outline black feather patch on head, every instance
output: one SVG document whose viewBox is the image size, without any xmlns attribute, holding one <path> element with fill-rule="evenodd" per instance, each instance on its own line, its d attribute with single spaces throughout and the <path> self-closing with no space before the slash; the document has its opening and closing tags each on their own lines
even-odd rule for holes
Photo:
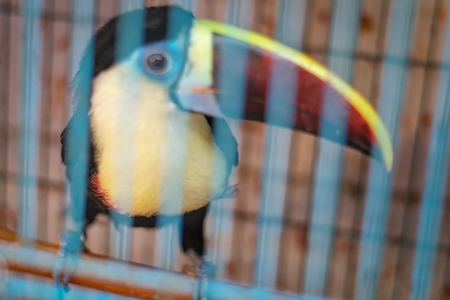
<svg viewBox="0 0 450 300">
<path fill-rule="evenodd" d="M 158 7 L 150 7 L 138 10 L 131 11 L 115 17 L 110 20 L 97 31 L 88 43 L 72 86 L 74 106 L 78 107 L 82 101 L 89 107 L 89 96 L 91 92 L 91 83 L 92 79 L 105 70 L 113 66 L 120 57 L 125 58 L 140 46 L 151 43 L 168 39 L 175 39 L 188 32 L 192 25 L 194 17 L 191 13 L 177 6 L 162 6 Z M 139 42 L 128 42 L 120 44 L 120 56 L 118 56 L 118 46 L 120 22 L 127 22 L 127 20 L 142 20 L 142 26 L 136 29 L 141 31 L 142 35 Z"/>
<path fill-rule="evenodd" d="M 194 16 L 189 12 L 177 6 L 163 6 L 157 7 L 144 8 L 144 12 L 140 10 L 131 11 L 116 17 L 107 22 L 103 27 L 98 30 L 94 37 L 95 47 L 95 66 L 93 72 L 94 77 L 114 64 L 116 58 L 117 40 L 118 34 L 119 18 L 135 20 L 142 18 L 142 13 L 144 13 L 144 21 L 142 25 L 143 41 L 141 45 L 134 45 L 124 50 L 129 53 L 122 53 L 122 56 L 128 56 L 125 54 L 130 54 L 139 46 L 154 42 L 172 38 L 176 38 L 191 27 Z M 169 25 L 171 26 L 169 31 Z"/>
</svg>

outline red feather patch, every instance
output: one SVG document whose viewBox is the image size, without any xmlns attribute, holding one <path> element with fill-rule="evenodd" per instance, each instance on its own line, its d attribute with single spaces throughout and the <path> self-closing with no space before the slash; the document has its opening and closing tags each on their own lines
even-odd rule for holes
<svg viewBox="0 0 450 300">
<path fill-rule="evenodd" d="M 100 183 L 100 181 L 97 173 L 95 173 L 91 175 L 90 180 L 90 190 L 94 197 L 98 199 L 110 210 L 115 210 L 114 206 L 111 203 L 111 199 L 107 192 L 103 188 Z"/>
</svg>

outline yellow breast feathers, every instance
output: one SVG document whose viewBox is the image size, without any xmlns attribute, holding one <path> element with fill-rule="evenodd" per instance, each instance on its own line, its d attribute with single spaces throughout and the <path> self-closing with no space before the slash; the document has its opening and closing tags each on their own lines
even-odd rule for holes
<svg viewBox="0 0 450 300">
<path fill-rule="evenodd" d="M 96 161 L 98 165 L 98 179 L 102 188 L 109 196 L 110 205 L 119 212 L 137 216 L 149 216 L 159 214 L 175 214 L 188 212 L 205 206 L 211 198 L 219 197 L 228 185 L 228 177 L 225 157 L 215 144 L 210 128 L 204 116 L 183 112 L 177 109 L 170 100 L 166 88 L 150 80 L 126 64 L 119 64 L 103 72 L 95 78 L 91 101 L 92 107 L 90 113 L 93 142 L 96 148 Z"/>
</svg>

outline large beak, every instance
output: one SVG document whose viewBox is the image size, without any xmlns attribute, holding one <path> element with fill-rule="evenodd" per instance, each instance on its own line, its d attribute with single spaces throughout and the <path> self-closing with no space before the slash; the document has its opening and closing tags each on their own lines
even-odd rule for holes
<svg viewBox="0 0 450 300">
<path fill-rule="evenodd" d="M 320 133 L 322 137 L 345 144 L 382 160 L 389 171 L 392 167 L 393 153 L 391 141 L 384 125 L 371 105 L 356 91 L 321 65 L 308 56 L 261 35 L 231 26 L 207 20 L 196 20 L 192 29 L 186 67 L 180 80 L 177 93 L 179 105 L 184 109 L 216 117 L 229 117 L 270 123 L 274 125 L 289 127 L 317 135 Z M 326 99 L 331 105 L 333 113 L 323 113 L 323 105 Z M 331 128 L 336 130 L 320 130 L 321 122 Z M 289 89 L 294 90 L 291 97 L 287 97 L 285 91 Z M 269 117 L 269 97 L 271 101 L 270 106 L 270 114 L 277 117 Z M 270 84 L 277 84 L 276 88 L 269 89 Z M 231 79 L 224 81 L 224 75 Z M 290 117 L 293 122 L 285 122 Z M 348 120 L 344 125 L 341 119 Z"/>
</svg>

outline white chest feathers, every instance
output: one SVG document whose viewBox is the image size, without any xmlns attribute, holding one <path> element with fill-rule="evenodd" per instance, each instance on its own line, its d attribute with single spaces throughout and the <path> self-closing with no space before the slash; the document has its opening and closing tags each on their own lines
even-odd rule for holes
<svg viewBox="0 0 450 300">
<path fill-rule="evenodd" d="M 177 214 L 191 211 L 205 206 L 211 198 L 219 197 L 228 185 L 227 163 L 223 154 L 217 147 L 206 119 L 202 116 L 179 111 L 168 98 L 166 89 L 157 83 L 151 81 L 125 64 L 112 67 L 99 75 L 94 80 L 90 117 L 93 141 L 97 151 L 98 177 L 102 189 L 108 196 L 109 204 L 121 213 L 144 216 L 159 214 Z"/>
</svg>

